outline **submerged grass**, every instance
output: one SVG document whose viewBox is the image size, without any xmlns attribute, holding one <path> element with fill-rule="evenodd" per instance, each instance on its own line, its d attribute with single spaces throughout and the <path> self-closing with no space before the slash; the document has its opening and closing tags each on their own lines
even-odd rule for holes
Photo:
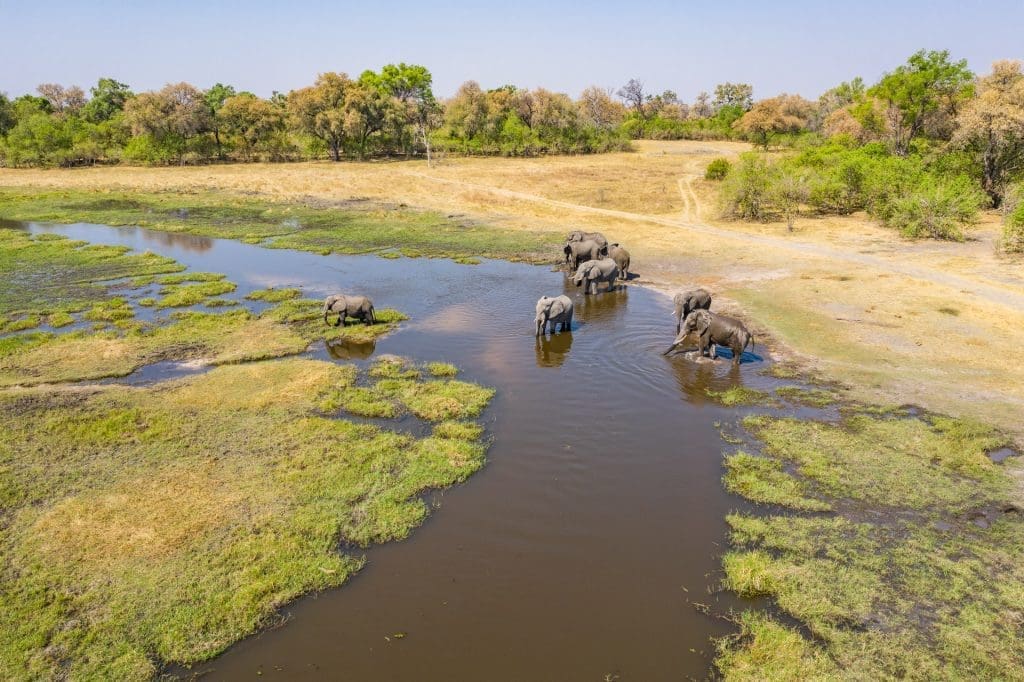
<svg viewBox="0 0 1024 682">
<path fill-rule="evenodd" d="M 989 460 L 985 453 L 1006 441 L 991 429 L 975 422 L 939 417 L 860 413 L 835 424 L 760 416 L 745 418 L 744 425 L 763 442 L 764 458 L 738 453 L 727 458 L 726 486 L 750 499 L 805 511 L 838 510 L 829 515 L 805 517 L 729 515 L 733 549 L 723 556 L 724 586 L 744 596 L 768 596 L 805 627 L 811 638 L 761 613 L 742 614 L 739 635 L 721 640 L 716 664 L 725 679 L 1018 679 L 1024 676 L 1024 620 L 1019 609 L 1024 600 L 1024 528 L 1015 473 Z"/>
<path fill-rule="evenodd" d="M 706 395 L 713 400 L 726 407 L 757 405 L 763 405 L 770 404 L 772 400 L 771 396 L 766 392 L 742 386 L 733 386 L 722 391 L 716 391 L 709 389 L 705 389 Z"/>
<path fill-rule="evenodd" d="M 405 536 L 428 512 L 418 493 L 461 481 L 482 465 L 485 449 L 473 424 L 448 425 L 421 439 L 316 415 L 316 407 L 330 391 L 353 385 L 355 368 L 309 360 L 294 359 L 217 368 L 205 375 L 146 389 L 115 387 L 93 392 L 34 389 L 0 394 L 0 458 L 4 473 L 0 495 L 6 518 L 0 537 L 0 582 L 5 604 L 0 616 L 0 667 L 9 678 L 146 679 L 167 662 L 190 663 L 212 657 L 265 622 L 280 605 L 305 592 L 337 586 L 362 565 L 362 557 L 338 554 L 339 542 L 362 546 Z"/>
<path fill-rule="evenodd" d="M 559 239 L 556 235 L 520 230 L 511 231 L 450 218 L 440 213 L 362 202 L 331 205 L 275 202 L 211 192 L 207 193 L 164 192 L 154 193 L 0 188 L 0 199 L 7 219 L 58 223 L 89 222 L 111 225 L 134 225 L 169 231 L 232 239 L 268 246 L 324 253 L 390 252 L 397 245 L 402 245 L 402 253 L 409 256 L 452 257 L 470 264 L 478 256 L 548 263 Z"/>
</svg>

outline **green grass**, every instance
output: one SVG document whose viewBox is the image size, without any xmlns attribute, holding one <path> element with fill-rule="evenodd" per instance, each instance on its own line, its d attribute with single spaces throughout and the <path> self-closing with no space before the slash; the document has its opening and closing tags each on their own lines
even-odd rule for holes
<svg viewBox="0 0 1024 682">
<path fill-rule="evenodd" d="M 248 243 L 320 253 L 392 253 L 396 244 L 405 256 L 448 257 L 469 263 L 476 256 L 549 263 L 553 249 L 558 245 L 558 236 L 539 232 L 511 231 L 449 218 L 440 213 L 366 203 L 365 207 L 339 206 L 312 206 L 297 202 L 274 202 L 224 193 L 138 193 L 100 193 L 78 190 L 50 190 L 0 187 L 0 204 L 4 204 L 4 217 L 14 220 L 63 223 L 88 222 L 110 225 L 133 225 L 168 231 L 239 240 Z"/>
<path fill-rule="evenodd" d="M 36 239 L 21 231 L 5 230 L 0 245 L 0 274 L 3 284 L 0 288 L 0 317 L 11 319 L 23 316 L 31 317 L 84 311 L 109 296 L 104 282 L 121 278 L 143 276 L 182 270 L 183 266 L 170 259 L 150 253 L 132 255 L 123 247 L 89 245 L 54 235 L 40 235 Z"/>
<path fill-rule="evenodd" d="M 174 284 L 165 286 L 160 292 L 163 297 L 157 304 L 158 308 L 179 307 L 187 307 L 201 303 L 206 299 L 233 292 L 238 286 L 233 282 L 218 280 L 189 284 Z"/>
<path fill-rule="evenodd" d="M 128 320 L 134 318 L 134 312 L 131 306 L 122 298 L 116 297 L 95 304 L 82 315 L 83 319 L 96 322 L 108 322 L 112 323 L 123 320 Z"/>
<path fill-rule="evenodd" d="M 0 667 L 8 679 L 46 678 L 135 680 L 154 677 L 164 663 L 190 663 L 207 659 L 266 623 L 281 605 L 306 592 L 338 586 L 363 565 L 361 556 L 338 553 L 339 541 L 361 546 L 405 537 L 428 514 L 420 491 L 460 483 L 483 464 L 485 448 L 469 427 L 441 429 L 422 439 L 316 415 L 316 406 L 330 391 L 353 384 L 355 369 L 319 361 L 292 359 L 217 368 L 208 374 L 152 388 L 113 387 L 89 393 L 42 389 L 0 394 L 0 497 L 6 516 L 0 535 L 0 588 L 5 598 L 0 617 Z"/>
<path fill-rule="evenodd" d="M 255 300 L 275 303 L 300 297 L 302 292 L 296 288 L 285 288 L 281 289 L 269 288 L 266 289 L 254 291 L 246 295 L 246 299 Z"/>
<path fill-rule="evenodd" d="M 50 327 L 59 328 L 75 323 L 75 318 L 66 312 L 60 311 L 50 314 L 47 318 L 47 323 Z"/>
<path fill-rule="evenodd" d="M 752 500 L 780 505 L 798 511 L 825 510 L 807 501 L 832 506 L 834 513 L 809 517 L 729 515 L 732 548 L 723 558 L 724 586 L 746 597 L 767 596 L 806 629 L 807 635 L 754 612 L 742 615 L 740 635 L 721 640 L 716 664 L 725 679 L 956 679 L 1019 679 L 1024 676 L 1024 644 L 1020 606 L 1024 601 L 1024 520 L 1018 506 L 1020 471 L 990 462 L 985 453 L 1007 441 L 984 424 L 942 417 L 899 417 L 861 412 L 837 424 L 760 416 L 745 418 L 744 425 L 763 443 L 764 459 L 740 453 L 727 460 L 726 486 Z M 784 472 L 783 462 L 794 467 L 794 474 Z"/>
<path fill-rule="evenodd" d="M 39 326 L 42 322 L 41 318 L 37 315 L 29 315 L 24 317 L 6 322 L 5 324 L 0 324 L 0 333 L 9 333 L 33 329 Z"/>
<path fill-rule="evenodd" d="M 439 362 L 432 362 L 427 364 L 427 370 L 432 376 L 439 377 L 455 377 L 458 373 L 458 368 L 452 364 Z"/>
<path fill-rule="evenodd" d="M 772 400 L 771 396 L 767 393 L 762 391 L 741 386 L 734 386 L 722 391 L 714 391 L 710 389 L 705 389 L 706 395 L 717 403 L 727 407 L 757 405 L 763 405 L 770 404 Z"/>
<path fill-rule="evenodd" d="M 477 417 L 494 395 L 494 390 L 467 382 L 438 378 L 432 374 L 430 379 L 425 378 L 423 369 L 406 359 L 395 356 L 384 356 L 376 361 L 366 372 L 367 385 L 344 387 L 331 392 L 319 406 L 328 413 L 340 409 L 358 416 L 369 417 L 389 417 L 409 413 L 421 419 L 432 422 L 442 422 L 435 429 L 434 435 L 462 440 L 478 438 L 480 434 L 470 435 L 477 426 L 458 421 Z"/>
<path fill-rule="evenodd" d="M 835 393 L 831 391 L 819 388 L 808 388 L 796 386 L 783 386 L 776 389 L 776 394 L 786 400 L 791 402 L 820 408 L 827 407 L 837 402 L 839 396 Z"/>
<path fill-rule="evenodd" d="M 188 283 L 214 282 L 224 280 L 226 276 L 222 273 L 204 272 L 196 272 L 190 271 L 166 275 L 155 278 L 155 281 L 164 285 L 174 285 Z M 147 284 L 144 280 L 140 280 L 139 286 Z"/>
<path fill-rule="evenodd" d="M 728 456 L 725 460 L 726 473 L 723 479 L 726 489 L 753 501 L 761 503 L 781 505 L 800 510 L 811 511 L 825 511 L 831 509 L 831 504 L 808 497 L 808 486 L 806 482 L 784 472 L 782 463 L 778 460 L 762 457 L 756 457 L 744 452 L 739 452 Z"/>
</svg>

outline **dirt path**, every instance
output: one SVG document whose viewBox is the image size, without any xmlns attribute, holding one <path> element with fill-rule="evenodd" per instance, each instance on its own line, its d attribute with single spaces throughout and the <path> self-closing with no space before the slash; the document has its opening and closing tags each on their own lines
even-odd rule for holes
<svg viewBox="0 0 1024 682">
<path fill-rule="evenodd" d="M 957 275 L 941 272 L 880 257 L 844 251 L 819 244 L 788 238 L 742 233 L 712 226 L 697 220 L 702 206 L 692 187 L 693 176 L 678 178 L 678 185 L 685 204 L 682 221 L 662 216 L 639 214 L 620 210 L 601 208 L 558 200 L 534 194 L 418 172 L 409 172 L 408 175 L 434 183 L 491 193 L 508 198 L 571 210 L 577 213 L 662 225 L 686 230 L 693 233 L 711 236 L 747 246 L 755 244 L 857 266 L 865 266 L 957 289 L 965 293 L 981 297 L 997 305 L 1007 306 L 1016 311 L 1024 312 L 1024 293 L 989 285 Z"/>
</svg>

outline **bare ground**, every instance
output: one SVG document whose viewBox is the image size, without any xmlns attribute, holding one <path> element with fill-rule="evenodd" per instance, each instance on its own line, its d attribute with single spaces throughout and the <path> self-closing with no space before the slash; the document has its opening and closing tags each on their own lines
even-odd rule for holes
<svg viewBox="0 0 1024 682">
<path fill-rule="evenodd" d="M 187 192 L 217 190 L 281 200 L 314 199 L 330 202 L 369 199 L 438 210 L 510 229 L 548 230 L 561 233 L 578 228 L 601 230 L 630 249 L 640 283 L 668 293 L 698 283 L 718 294 L 721 306 L 744 314 L 760 339 L 769 340 L 774 352 L 851 385 L 857 398 L 894 403 L 914 403 L 939 411 L 982 418 L 1020 436 L 1024 435 L 1024 367 L 1015 361 L 1024 326 L 1024 264 L 999 258 L 994 249 L 999 216 L 987 214 L 965 243 L 909 242 L 861 217 L 798 219 L 793 234 L 784 225 L 729 222 L 717 219 L 714 184 L 703 180 L 703 169 L 714 157 L 738 155 L 747 145 L 721 142 L 642 142 L 635 153 L 532 159 L 445 159 L 430 169 L 423 162 L 319 163 L 145 169 L 121 167 L 60 171 L 0 171 L 0 185 Z"/>
</svg>

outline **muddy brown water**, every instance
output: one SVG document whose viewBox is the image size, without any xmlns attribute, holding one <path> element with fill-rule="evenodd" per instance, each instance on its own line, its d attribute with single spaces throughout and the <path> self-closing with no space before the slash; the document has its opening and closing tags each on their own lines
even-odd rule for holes
<svg viewBox="0 0 1024 682">
<path fill-rule="evenodd" d="M 368 565 L 342 588 L 301 599 L 281 609 L 282 625 L 239 642 L 215 660 L 171 673 L 215 679 L 485 680 L 675 680 L 708 675 L 712 661 L 710 639 L 734 628 L 716 615 L 749 605 L 726 593 L 710 592 L 720 580 L 720 556 L 726 546 L 725 514 L 748 506 L 722 488 L 720 423 L 733 424 L 743 412 L 715 405 L 705 393 L 739 384 L 764 388 L 776 382 L 760 374 L 768 363 L 750 355 L 738 370 L 725 361 L 705 363 L 660 355 L 674 337 L 670 300 L 633 284 L 608 294 L 586 296 L 549 268 L 495 261 L 467 267 L 444 260 L 333 256 L 261 248 L 230 241 L 93 225 L 27 225 L 25 229 L 58 233 L 96 243 L 120 244 L 173 257 L 194 270 L 223 272 L 240 286 L 234 297 L 268 286 L 297 286 L 313 298 L 340 291 L 371 295 L 378 308 L 394 307 L 412 316 L 397 332 L 372 344 L 315 347 L 312 356 L 362 364 L 380 352 L 455 363 L 464 378 L 495 387 L 498 395 L 483 416 L 491 443 L 486 466 L 462 485 L 429 496 L 433 514 L 409 539 L 367 549 Z M 573 331 L 535 340 L 532 318 L 537 297 L 567 293 L 577 305 Z M 173 366 L 148 367 L 129 381 L 157 380 L 177 375 Z"/>
</svg>

